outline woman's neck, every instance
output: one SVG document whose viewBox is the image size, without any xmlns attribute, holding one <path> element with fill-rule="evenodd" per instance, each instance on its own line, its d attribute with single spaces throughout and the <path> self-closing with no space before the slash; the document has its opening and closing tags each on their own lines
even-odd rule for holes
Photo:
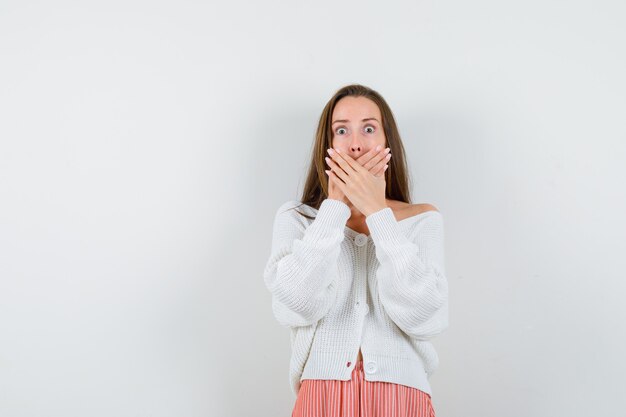
<svg viewBox="0 0 626 417">
<path fill-rule="evenodd" d="M 362 219 L 364 217 L 362 213 L 349 201 L 346 203 L 350 209 L 351 213 L 350 220 Z"/>
</svg>

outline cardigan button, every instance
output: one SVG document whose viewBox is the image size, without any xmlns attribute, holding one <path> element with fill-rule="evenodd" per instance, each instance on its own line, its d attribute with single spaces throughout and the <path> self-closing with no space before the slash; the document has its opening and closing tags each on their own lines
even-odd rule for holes
<svg viewBox="0 0 626 417">
<path fill-rule="evenodd" d="M 367 235 L 360 233 L 354 238 L 354 241 L 357 246 L 364 246 L 367 242 L 368 238 Z"/>
<path fill-rule="evenodd" d="M 367 315 L 369 311 L 369 307 L 367 303 L 362 303 L 359 301 L 358 300 L 355 304 L 355 308 L 360 314 Z"/>
<path fill-rule="evenodd" d="M 377 369 L 376 363 L 375 361 L 371 361 L 367 363 L 366 367 L 366 371 L 369 373 L 375 373 Z"/>
</svg>

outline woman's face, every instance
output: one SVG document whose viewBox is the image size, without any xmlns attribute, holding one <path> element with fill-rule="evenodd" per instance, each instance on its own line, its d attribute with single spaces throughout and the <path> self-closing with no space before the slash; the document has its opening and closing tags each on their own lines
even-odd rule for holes
<svg viewBox="0 0 626 417">
<path fill-rule="evenodd" d="M 386 140 L 383 129 L 380 110 L 376 104 L 371 100 L 365 97 L 354 97 L 348 96 L 341 99 L 336 103 L 332 116 L 332 147 L 346 153 L 354 159 L 356 159 L 378 145 L 384 148 L 386 144 Z"/>
</svg>

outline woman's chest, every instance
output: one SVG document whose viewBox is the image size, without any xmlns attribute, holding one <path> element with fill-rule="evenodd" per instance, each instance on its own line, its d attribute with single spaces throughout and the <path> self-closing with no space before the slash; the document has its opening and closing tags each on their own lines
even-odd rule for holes
<svg viewBox="0 0 626 417">
<path fill-rule="evenodd" d="M 375 247 L 371 239 L 364 235 L 358 235 L 354 236 L 345 236 L 350 241 L 344 241 L 337 262 L 338 283 L 343 286 L 348 287 L 355 285 L 364 285 L 374 277 L 380 265 L 376 256 Z"/>
</svg>

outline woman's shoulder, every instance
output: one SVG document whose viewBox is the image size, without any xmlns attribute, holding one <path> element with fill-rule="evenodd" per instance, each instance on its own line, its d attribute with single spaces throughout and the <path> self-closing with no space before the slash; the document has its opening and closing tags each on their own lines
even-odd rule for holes
<svg viewBox="0 0 626 417">
<path fill-rule="evenodd" d="M 291 220 L 295 219 L 301 221 L 306 218 L 313 219 L 317 212 L 316 209 L 305 204 L 298 200 L 287 200 L 278 207 L 275 214 L 276 218 L 288 218 Z"/>
<path fill-rule="evenodd" d="M 418 204 L 411 204 L 408 209 L 410 211 L 411 215 L 416 215 L 431 211 L 438 212 L 440 212 L 439 211 L 435 205 L 428 203 L 420 203 Z"/>
<path fill-rule="evenodd" d="M 294 208 L 299 206 L 303 203 L 297 200 L 288 200 L 284 202 L 278 207 L 278 211 L 280 212 Z"/>
<path fill-rule="evenodd" d="M 428 203 L 421 203 L 413 204 L 400 201 L 391 200 L 387 200 L 388 205 L 401 219 L 406 218 L 413 217 L 430 211 L 439 213 L 439 211 L 435 205 Z"/>
</svg>

